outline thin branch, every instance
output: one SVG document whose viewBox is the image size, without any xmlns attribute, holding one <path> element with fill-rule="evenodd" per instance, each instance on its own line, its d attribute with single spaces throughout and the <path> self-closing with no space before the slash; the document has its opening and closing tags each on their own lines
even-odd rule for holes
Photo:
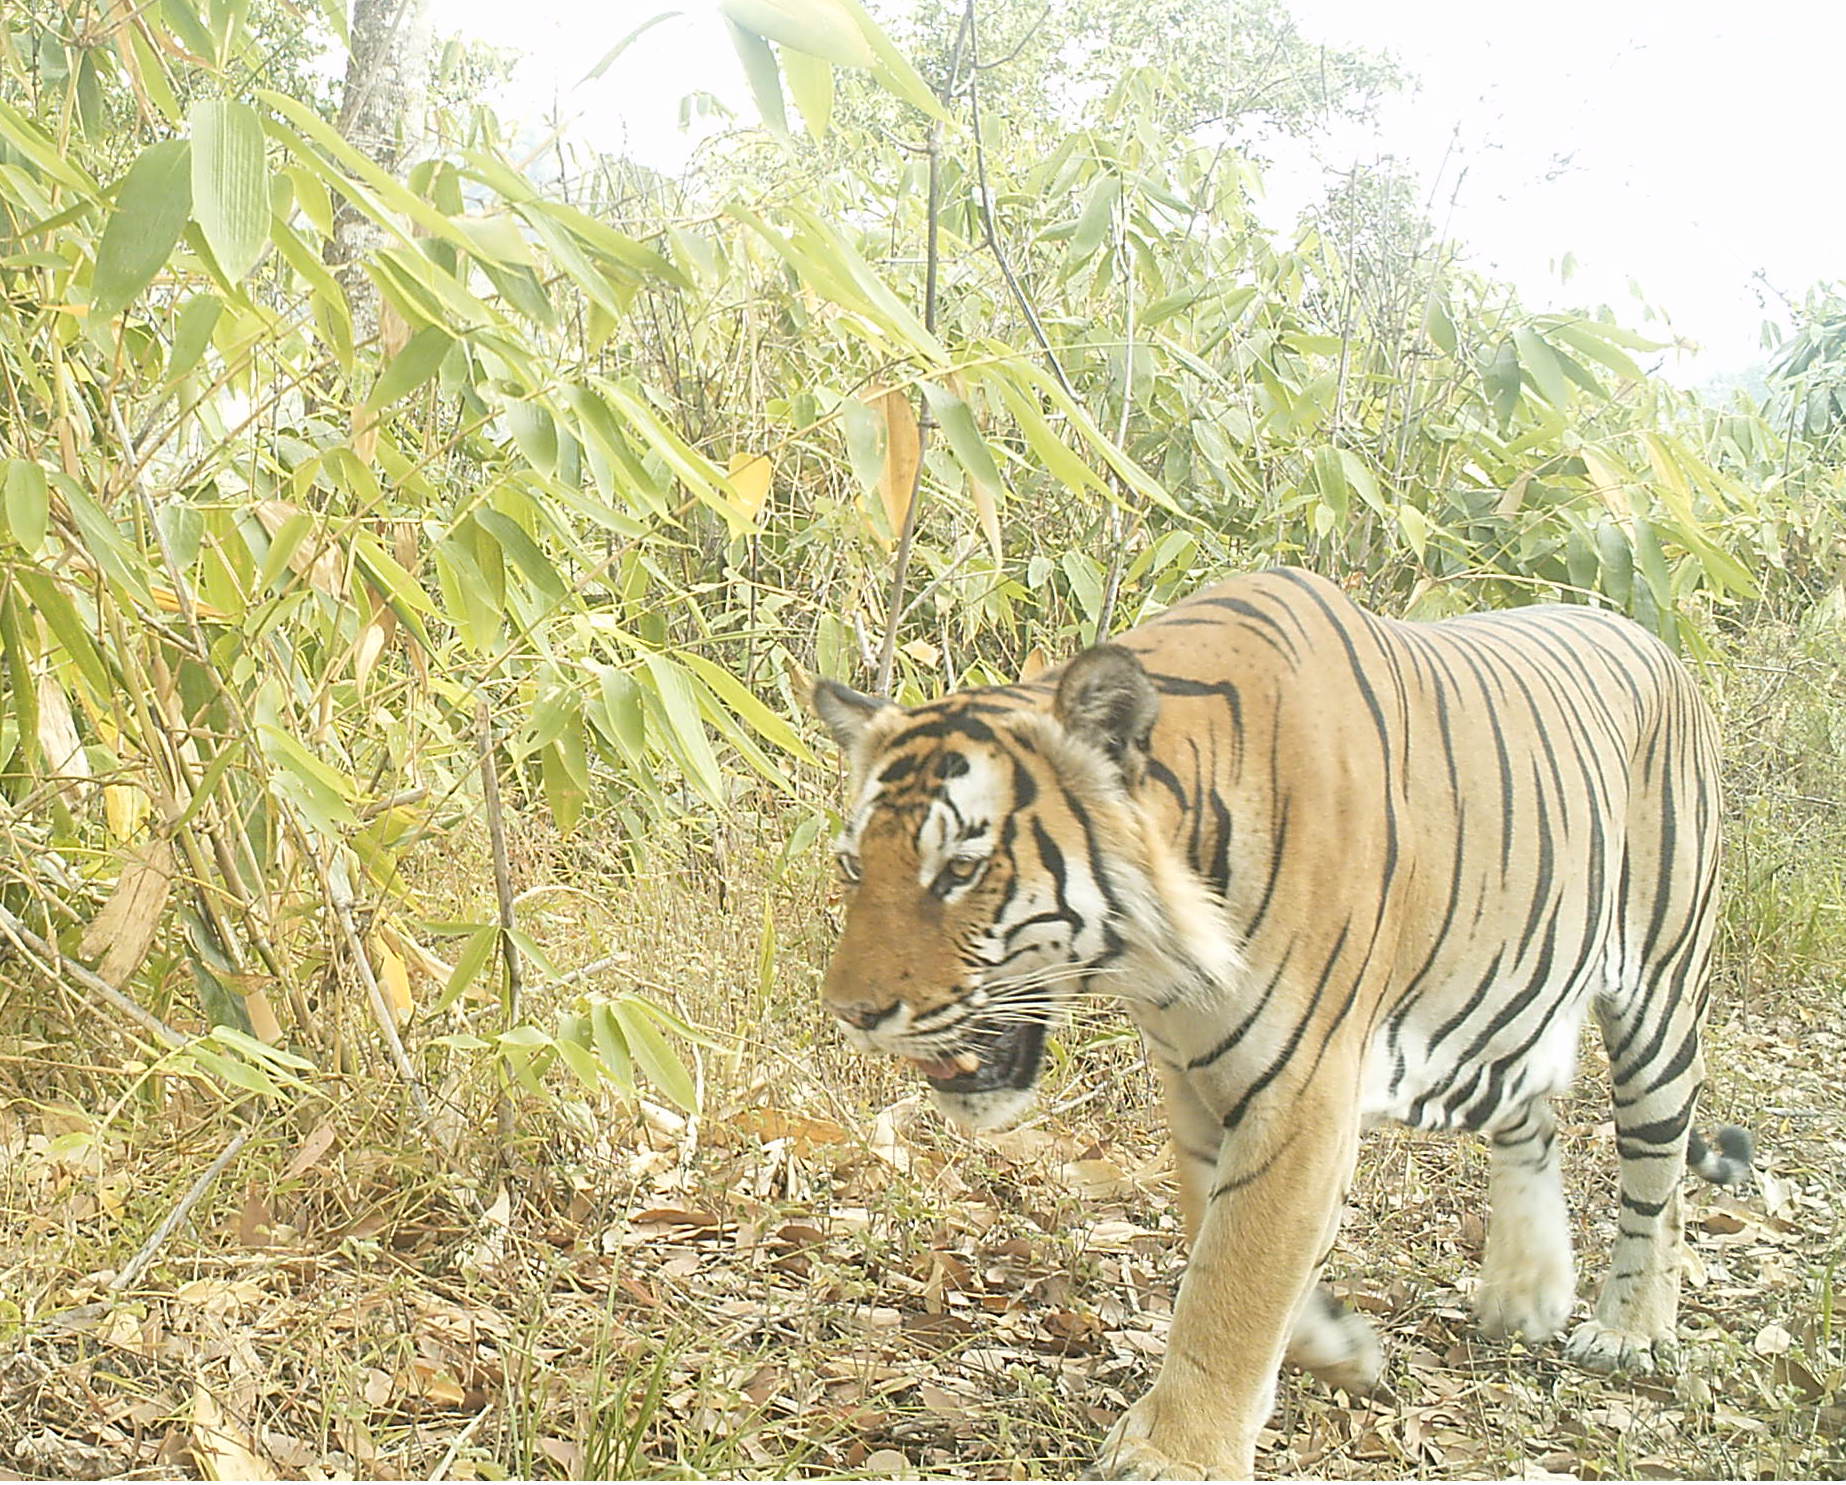
<svg viewBox="0 0 1846 1485">
<path fill-rule="evenodd" d="M 173 1234 L 186 1220 L 195 1206 L 201 1201 L 219 1176 L 242 1149 L 250 1137 L 250 1130 L 244 1129 L 235 1134 L 213 1163 L 196 1179 L 178 1203 L 129 1262 L 108 1285 L 109 1292 L 120 1293 L 131 1288 L 151 1264 Z"/>
<path fill-rule="evenodd" d="M 503 1030 L 509 1030 L 518 1022 L 523 998 L 523 965 L 514 935 L 516 917 L 502 801 L 494 755 L 495 745 L 491 709 L 484 695 L 477 700 L 476 721 L 478 754 L 485 814 L 490 840 L 499 917 L 499 935 L 504 967 Z M 510 1146 L 514 1133 L 514 1113 L 510 1093 L 503 1088 L 499 1096 L 496 1121 L 503 1155 Z"/>
<path fill-rule="evenodd" d="M 1117 249 L 1121 264 L 1125 310 L 1125 331 L 1122 352 L 1122 386 L 1116 445 L 1125 451 L 1132 406 L 1136 323 L 1134 284 L 1134 263 L 1128 246 L 1126 217 L 1117 217 Z M 1110 505 L 1107 520 L 1107 539 L 1111 554 L 1093 640 L 1097 644 L 1107 641 L 1113 621 L 1128 547 L 1122 525 L 1126 489 L 1120 472 L 1112 469 L 1111 477 L 1120 499 Z"/>
<path fill-rule="evenodd" d="M 323 868 L 324 890 L 334 909 L 346 943 L 367 993 L 368 1003 L 400 1077 L 408 1088 L 416 1114 L 425 1132 L 441 1142 L 427 1093 L 399 1035 L 395 1018 L 378 982 L 356 923 L 352 892 L 342 864 L 337 862 Z"/>
<path fill-rule="evenodd" d="M 876 694 L 887 694 L 892 681 L 898 633 L 905 608 L 905 592 L 923 490 L 923 476 L 930 433 L 935 424 L 926 400 L 918 422 L 918 449 L 910 496 L 895 555 L 885 628 L 874 685 Z M 924 326 L 932 335 L 936 328 L 940 255 L 939 239 L 941 124 L 931 122 L 926 145 L 928 168 Z M 941 95 L 946 100 L 954 96 L 964 45 L 971 41 L 972 9 L 971 0 L 949 60 L 948 74 Z"/>
<path fill-rule="evenodd" d="M 189 1040 L 89 969 L 63 955 L 52 945 L 31 931 L 4 906 L 0 906 L 0 931 L 43 977 L 53 983 L 70 980 L 101 998 L 169 1048 L 184 1047 Z"/>
</svg>

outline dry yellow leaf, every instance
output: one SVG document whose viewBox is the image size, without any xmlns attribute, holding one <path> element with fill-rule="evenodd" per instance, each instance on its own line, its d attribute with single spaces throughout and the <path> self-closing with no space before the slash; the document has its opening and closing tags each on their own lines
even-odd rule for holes
<svg viewBox="0 0 1846 1485">
<path fill-rule="evenodd" d="M 740 451 L 732 453 L 728 462 L 728 474 L 738 499 L 739 507 L 750 521 L 754 522 L 766 504 L 771 486 L 772 466 L 767 455 L 753 455 Z"/>
<path fill-rule="evenodd" d="M 901 646 L 902 652 L 920 664 L 930 668 L 936 667 L 940 659 L 940 652 L 938 648 L 926 640 L 918 639 Z"/>
<path fill-rule="evenodd" d="M 255 1451 L 254 1442 L 247 1428 L 229 1418 L 211 1393 L 195 1382 L 192 1404 L 192 1429 L 194 1453 L 206 1477 L 215 1480 L 274 1480 L 277 1476 L 272 1465 Z"/>
<path fill-rule="evenodd" d="M 173 869 L 172 849 L 166 840 L 152 840 L 127 853 L 115 889 L 87 927 L 78 947 L 80 956 L 89 960 L 99 957 L 96 973 L 112 986 L 122 986 L 144 960 L 160 924 L 171 888 Z"/>
<path fill-rule="evenodd" d="M 379 983 L 387 1001 L 400 1024 L 408 1020 L 414 1007 L 405 960 L 384 941 L 382 935 L 374 935 L 372 946 Z"/>
<path fill-rule="evenodd" d="M 388 947 L 402 957 L 409 969 L 427 978 L 439 987 L 445 986 L 454 973 L 454 967 L 438 957 L 413 937 L 391 923 L 380 922 L 376 931 Z"/>
<path fill-rule="evenodd" d="M 105 817 L 112 839 L 120 842 L 135 836 L 148 810 L 148 797 L 137 785 L 111 784 L 104 787 L 104 799 Z"/>
<path fill-rule="evenodd" d="M 388 363 L 403 350 L 411 338 L 412 333 L 409 324 L 388 300 L 382 300 L 379 305 L 378 330 L 380 344 L 383 354 L 382 364 Z"/>
<path fill-rule="evenodd" d="M 1003 553 L 1001 532 L 995 491 L 985 482 L 979 479 L 973 479 L 973 500 L 978 523 L 996 561 L 1001 561 Z"/>
<path fill-rule="evenodd" d="M 351 416 L 350 446 L 359 459 L 370 466 L 374 461 L 379 434 L 380 417 L 376 410 L 362 406 L 355 406 Z"/>
<path fill-rule="evenodd" d="M 897 389 L 876 396 L 871 403 L 883 418 L 886 426 L 885 456 L 879 482 L 880 494 L 893 534 L 901 533 L 914 493 L 921 454 L 920 434 L 915 414 L 906 395 Z"/>
<path fill-rule="evenodd" d="M 316 534 L 303 539 L 290 556 L 289 566 L 313 587 L 336 598 L 345 597 L 345 573 L 339 550 Z M 295 516 L 301 513 L 301 508 L 288 502 L 274 499 L 256 501 L 252 509 L 272 539 Z"/>
<path fill-rule="evenodd" d="M 854 1138 L 844 1127 L 834 1120 L 766 1107 L 753 1107 L 741 1111 L 732 1122 L 735 1128 L 764 1140 L 789 1139 L 798 1154 L 808 1154 L 818 1147 L 847 1144 Z"/>
<path fill-rule="evenodd" d="M 382 653 L 387 639 L 386 629 L 383 624 L 373 620 L 362 627 L 354 648 L 353 670 L 356 683 L 362 695 L 365 690 L 369 677 Z"/>
<path fill-rule="evenodd" d="M 38 706 L 38 740 L 47 771 L 69 781 L 89 781 L 92 771 L 78 733 L 69 700 L 55 676 L 47 672 L 39 677 L 37 688 Z"/>
</svg>

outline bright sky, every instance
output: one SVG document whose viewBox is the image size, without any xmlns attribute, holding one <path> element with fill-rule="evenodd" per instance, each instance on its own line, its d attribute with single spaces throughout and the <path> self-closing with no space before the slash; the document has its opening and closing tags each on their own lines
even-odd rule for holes
<svg viewBox="0 0 1846 1485">
<path fill-rule="evenodd" d="M 1839 67 L 1846 54 L 1846 7 L 1835 0 L 1548 0 L 1541 6 L 1484 4 L 1479 0 L 1288 0 L 1306 35 L 1330 44 L 1392 51 L 1421 84 L 1413 94 L 1389 100 L 1377 129 L 1346 134 L 1320 150 L 1328 168 L 1395 155 L 1437 189 L 1436 222 L 1465 244 L 1476 267 L 1513 281 L 1533 308 L 1591 301 L 1612 303 L 1629 323 L 1640 320 L 1631 280 L 1703 354 L 1671 359 L 1665 369 L 1677 380 L 1695 381 L 1760 360 L 1759 325 L 1782 310 L 1753 277 L 1797 299 L 1818 278 L 1846 279 L 1846 189 L 1842 189 Z M 534 118 L 559 106 L 585 140 L 672 168 L 689 147 L 677 128 L 680 97 L 698 88 L 717 94 L 748 120 L 753 108 L 711 0 L 434 0 L 436 26 L 527 52 L 501 107 Z M 1316 164 L 1290 155 L 1269 172 L 1266 216 L 1279 227 L 1323 188 Z M 609 48 L 649 16 L 673 7 L 682 13 L 643 35 L 599 81 L 576 85 Z M 1567 288 L 1554 267 L 1568 251 L 1579 267 Z M 1446 210 L 1458 165 L 1467 167 L 1452 217 Z"/>
</svg>

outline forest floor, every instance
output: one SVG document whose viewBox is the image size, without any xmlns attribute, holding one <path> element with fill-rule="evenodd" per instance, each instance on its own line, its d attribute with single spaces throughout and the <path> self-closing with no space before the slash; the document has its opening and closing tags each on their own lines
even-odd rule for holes
<svg viewBox="0 0 1846 1485">
<path fill-rule="evenodd" d="M 533 932 L 558 964 L 603 964 L 594 988 L 654 995 L 712 1033 L 698 1057 L 703 1113 L 693 1119 L 649 1101 L 524 1106 L 519 1138 L 497 1162 L 492 1088 L 461 1078 L 437 1089 L 435 1129 L 420 1133 L 388 1072 L 318 1083 L 320 1094 L 240 1119 L 183 1085 L 126 1099 L 120 1048 L 0 1039 L 0 1477 L 180 1477 L 1071 1476 L 1159 1366 L 1183 1258 L 1163 1129 L 1136 1047 L 1109 1013 L 1086 1013 L 1054 1049 L 1044 1114 L 1008 1135 L 966 1138 L 943 1125 L 899 1068 L 852 1055 L 824 1023 L 813 994 L 831 927 L 820 863 L 779 859 L 787 824 L 771 820 L 636 877 L 596 842 L 523 833 L 518 868 Z M 1342 1478 L 1846 1478 L 1846 762 L 1846 686 L 1838 659 L 1795 642 L 1726 676 L 1720 695 L 1732 756 L 1731 904 L 1709 1037 L 1706 1120 L 1743 1123 L 1758 1139 L 1756 1184 L 1733 1194 L 1687 1181 L 1682 1377 L 1665 1381 L 1593 1378 L 1563 1364 L 1558 1349 L 1488 1343 L 1468 1314 L 1484 1232 L 1485 1154 L 1478 1141 L 1383 1130 L 1368 1136 L 1330 1276 L 1386 1338 L 1388 1395 L 1359 1401 L 1290 1375 L 1258 1457 L 1264 1474 Z M 1616 1161 L 1599 1053 L 1586 1041 L 1584 1076 L 1560 1112 L 1585 1315 L 1614 1231 Z M 118 1293 L 110 1284 L 221 1150 L 239 1134 L 248 1140 L 152 1265 Z M 434 918 L 487 912 L 482 863 L 459 849 L 428 887 Z"/>
</svg>

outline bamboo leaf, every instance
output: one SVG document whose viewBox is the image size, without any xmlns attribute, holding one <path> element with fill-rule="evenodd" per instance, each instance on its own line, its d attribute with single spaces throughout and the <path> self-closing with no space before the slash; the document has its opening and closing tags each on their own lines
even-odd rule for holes
<svg viewBox="0 0 1846 1485">
<path fill-rule="evenodd" d="M 733 24 L 760 37 L 809 56 L 850 67 L 870 68 L 877 59 L 851 11 L 836 0 L 720 0 L 719 10 Z"/>
<path fill-rule="evenodd" d="M 6 462 L 4 480 L 4 511 L 7 532 L 29 556 L 35 555 L 43 545 L 48 530 L 50 511 L 50 487 L 43 467 L 33 460 L 15 459 Z"/>
<path fill-rule="evenodd" d="M 191 167 L 192 216 L 202 231 L 218 265 L 232 283 L 242 280 L 255 265 L 268 241 L 269 206 L 268 173 L 261 120 L 249 105 L 222 99 L 196 99 L 187 114 L 192 138 Z"/>
<path fill-rule="evenodd" d="M 795 101 L 810 136 L 817 140 L 823 139 L 829 130 L 834 102 L 834 69 L 831 61 L 800 51 L 787 51 L 782 58 L 784 80 Z"/>
<path fill-rule="evenodd" d="M 908 398 L 902 391 L 894 389 L 878 395 L 874 404 L 884 423 L 884 451 L 878 482 L 880 496 L 893 536 L 902 531 L 916 487 L 916 479 L 921 457 L 919 425 Z"/>
<path fill-rule="evenodd" d="M 434 375 L 455 341 L 445 330 L 436 326 L 426 326 L 417 332 L 386 368 L 361 406 L 369 410 L 386 407 L 412 392 Z"/>
<path fill-rule="evenodd" d="M 777 135 L 787 138 L 788 130 L 780 70 L 774 51 L 761 34 L 745 28 L 727 16 L 726 24 L 764 125 Z"/>
<path fill-rule="evenodd" d="M 696 1113 L 698 1106 L 696 1085 L 683 1061 L 668 1043 L 654 1019 L 651 1007 L 633 997 L 624 997 L 612 1003 L 612 1010 L 622 1030 L 627 1047 L 652 1084 L 686 1112 Z"/>
<path fill-rule="evenodd" d="M 191 198 L 190 177 L 192 147 L 182 140 L 165 140 L 144 149 L 123 179 L 98 249 L 92 284 L 91 314 L 103 319 L 113 317 L 135 299 L 170 258 L 188 220 Z"/>
<path fill-rule="evenodd" d="M 722 770 L 706 735 L 696 699 L 685 672 L 670 659 L 658 654 L 650 654 L 644 658 L 660 707 L 660 719 L 675 745 L 675 752 L 687 769 L 688 782 L 714 806 L 722 807 L 725 795 Z"/>
</svg>

